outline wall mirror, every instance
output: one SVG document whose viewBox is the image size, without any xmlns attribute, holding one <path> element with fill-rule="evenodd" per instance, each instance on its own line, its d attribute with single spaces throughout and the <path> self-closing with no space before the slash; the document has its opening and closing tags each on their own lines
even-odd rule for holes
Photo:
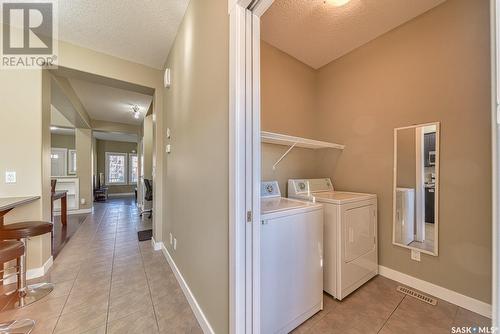
<svg viewBox="0 0 500 334">
<path fill-rule="evenodd" d="M 436 256 L 438 255 L 439 169 L 439 154 L 440 124 L 438 122 L 399 128 L 394 130 L 394 178 L 393 201 L 393 244 Z"/>
</svg>

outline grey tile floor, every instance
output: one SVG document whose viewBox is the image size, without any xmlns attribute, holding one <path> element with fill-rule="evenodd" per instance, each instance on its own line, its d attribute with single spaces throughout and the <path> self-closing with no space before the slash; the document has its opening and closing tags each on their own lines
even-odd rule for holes
<svg viewBox="0 0 500 334">
<path fill-rule="evenodd" d="M 162 253 L 153 251 L 150 241 L 138 243 L 137 228 L 141 229 L 142 224 L 133 200 L 112 200 L 107 203 L 96 203 L 95 213 L 88 217 L 57 257 L 50 271 L 46 276 L 35 281 L 50 281 L 56 283 L 56 288 L 49 296 L 27 307 L 17 310 L 8 310 L 0 312 L 0 321 L 18 318 L 33 318 L 36 322 L 34 334 L 63 333 L 114 333 L 203 333 L 200 328 L 171 270 Z"/>
</svg>

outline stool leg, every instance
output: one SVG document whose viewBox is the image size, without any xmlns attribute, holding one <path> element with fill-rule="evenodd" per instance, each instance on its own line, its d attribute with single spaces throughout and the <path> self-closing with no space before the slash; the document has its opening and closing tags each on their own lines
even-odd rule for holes
<svg viewBox="0 0 500 334">
<path fill-rule="evenodd" d="M 4 323 L 0 323 L 0 333 L 11 334 L 27 334 L 31 333 L 35 325 L 35 321 L 30 319 L 22 319 L 20 320 L 15 320 Z"/>
<path fill-rule="evenodd" d="M 28 239 L 24 238 L 20 240 L 23 244 L 24 245 L 25 253 L 17 259 L 18 268 L 17 279 L 17 288 L 19 296 L 19 307 L 24 307 L 25 305 L 26 287 L 26 256 L 27 244 L 27 240 Z"/>
<path fill-rule="evenodd" d="M 50 283 L 40 283 L 27 286 L 27 281 L 26 277 L 27 269 L 26 263 L 27 249 L 27 237 L 20 240 L 24 244 L 25 248 L 24 254 L 20 257 L 18 261 L 19 265 L 18 282 L 17 283 L 19 298 L 15 305 L 16 308 L 21 308 L 28 305 L 33 303 L 41 299 L 50 293 L 54 288 L 54 284 Z"/>
</svg>

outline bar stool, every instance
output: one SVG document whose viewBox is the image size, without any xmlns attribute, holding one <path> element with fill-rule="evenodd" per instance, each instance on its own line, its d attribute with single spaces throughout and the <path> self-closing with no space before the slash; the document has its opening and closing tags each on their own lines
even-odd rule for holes
<svg viewBox="0 0 500 334">
<path fill-rule="evenodd" d="M 24 246 L 24 252 L 18 259 L 18 264 L 20 273 L 19 278 L 17 281 L 17 287 L 19 295 L 19 299 L 16 303 L 15 306 L 19 308 L 30 304 L 48 295 L 54 288 L 54 284 L 50 283 L 40 283 L 27 286 L 26 283 L 26 270 L 27 240 L 32 237 L 39 236 L 47 233 L 51 233 L 53 227 L 51 223 L 36 221 L 29 221 L 27 222 L 23 222 L 0 226 L 0 240 L 10 240 L 15 239 L 20 241 Z"/>
<path fill-rule="evenodd" d="M 0 241 L 0 263 L 4 264 L 11 261 L 15 259 L 19 260 L 20 257 L 24 255 L 25 248 L 22 242 L 18 241 Z M 3 323 L 0 323 L 0 333 L 11 334 L 17 333 L 28 334 L 32 331 L 35 325 L 35 321 L 30 319 L 23 319 L 19 320 L 14 320 Z M 1 279 L 0 280 L 1 281 L 13 275 L 17 275 L 19 281 L 21 273 L 19 265 L 15 264 L 16 271 L 10 275 Z M 1 272 L 4 272 L 3 266 Z M 13 267 L 6 269 L 11 269 L 15 267 Z"/>
</svg>

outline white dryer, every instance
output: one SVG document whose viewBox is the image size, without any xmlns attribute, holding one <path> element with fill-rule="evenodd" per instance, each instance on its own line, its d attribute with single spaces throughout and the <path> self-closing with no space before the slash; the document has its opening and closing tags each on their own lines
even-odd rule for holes
<svg viewBox="0 0 500 334">
<path fill-rule="evenodd" d="M 323 205 L 309 202 L 282 198 L 277 181 L 261 183 L 261 247 L 260 262 L 261 280 L 260 284 L 261 324 L 261 334 L 288 333 L 323 308 Z"/>
<path fill-rule="evenodd" d="M 332 182 L 328 177 L 323 179 L 304 179 L 288 181 L 288 195 L 292 198 L 306 199 L 313 202 L 324 204 L 324 291 L 341 300 L 373 277 L 378 274 L 377 231 L 377 198 L 375 194 L 370 194 L 335 191 Z"/>
</svg>

